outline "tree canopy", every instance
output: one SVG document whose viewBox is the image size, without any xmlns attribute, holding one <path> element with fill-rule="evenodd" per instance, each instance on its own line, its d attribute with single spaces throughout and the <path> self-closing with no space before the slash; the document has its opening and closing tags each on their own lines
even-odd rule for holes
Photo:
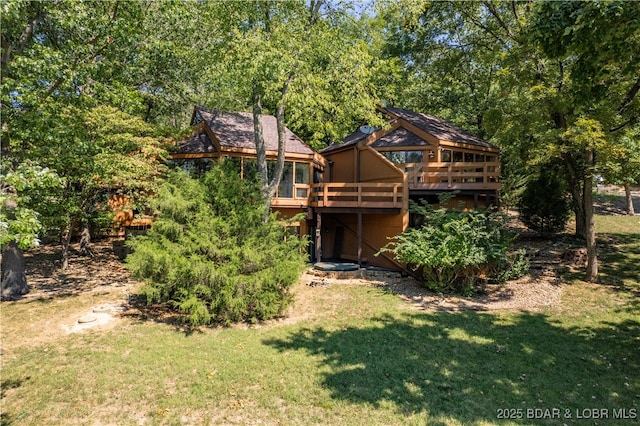
<svg viewBox="0 0 640 426">
<path fill-rule="evenodd" d="M 2 176 L 36 176 L 45 169 L 58 184 L 39 193 L 34 185 L 30 196 L 12 195 L 21 213 L 2 229 L 9 230 L 3 241 L 20 241 L 16 229 L 22 225 L 35 229 L 56 230 L 63 235 L 95 218 L 97 196 L 116 189 L 144 203 L 145 194 L 153 192 L 161 172 L 162 143 L 186 125 L 194 103 L 224 110 L 276 114 L 280 129 L 286 125 L 316 149 L 341 139 L 363 121 L 384 126 L 375 107 L 384 102 L 440 116 L 502 147 L 502 187 L 517 195 L 543 165 L 560 160 L 576 217 L 576 233 L 586 238 L 590 260 L 587 277 L 595 281 L 597 273 L 591 194 L 594 176 L 599 175 L 612 182 L 628 185 L 638 181 L 637 139 L 640 110 L 640 3 L 621 1 L 516 1 L 438 2 L 407 0 L 372 3 L 368 12 L 356 1 L 185 2 L 181 1 L 54 1 L 9 0 L 1 3 Z M 262 167 L 263 192 L 267 199 L 276 187 L 281 167 L 270 177 Z M 260 128 L 256 119 L 256 142 L 260 153 Z"/>
</svg>

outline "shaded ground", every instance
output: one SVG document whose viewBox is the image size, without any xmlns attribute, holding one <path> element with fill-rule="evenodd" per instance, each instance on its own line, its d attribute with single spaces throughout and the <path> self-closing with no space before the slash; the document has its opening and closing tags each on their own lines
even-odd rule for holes
<svg viewBox="0 0 640 426">
<path fill-rule="evenodd" d="M 563 290 L 558 277 L 560 273 L 576 271 L 584 265 L 585 259 L 580 249 L 575 249 L 579 244 L 568 235 L 564 235 L 555 241 L 542 240 L 529 233 L 514 220 L 514 226 L 521 235 L 516 248 L 525 248 L 531 263 L 530 275 L 503 285 L 488 285 L 483 294 L 472 297 L 460 297 L 430 292 L 412 278 L 404 278 L 394 272 L 368 271 L 362 279 L 339 280 L 317 277 L 308 273 L 304 274 L 299 285 L 294 288 L 296 303 L 290 310 L 286 323 L 314 316 L 315 296 L 328 286 L 345 285 L 360 285 L 384 288 L 397 295 L 415 309 L 428 310 L 536 310 L 558 304 Z M 124 252 L 124 241 L 120 238 L 99 240 L 94 243 L 94 258 L 83 257 L 78 254 L 78 244 L 72 245 L 68 270 L 60 271 L 61 258 L 59 245 L 45 245 L 29 251 L 25 256 L 27 277 L 31 292 L 24 296 L 23 301 L 39 301 L 82 294 L 93 294 L 95 303 L 123 305 L 125 309 L 124 315 L 171 322 L 176 315 L 160 307 L 146 307 L 141 303 L 128 303 L 140 283 L 132 279 L 122 260 Z M 612 215 L 624 214 L 624 202 L 614 188 L 596 198 L 596 211 Z M 71 319 L 85 314 L 89 307 L 84 306 L 73 317 L 67 318 L 63 328 L 69 329 Z M 640 203 L 637 196 L 634 201 Z"/>
<path fill-rule="evenodd" d="M 624 198 L 625 194 L 623 187 L 607 186 L 599 186 L 595 194 L 594 205 L 596 214 L 611 215 L 626 215 L 626 207 Z M 631 192 L 633 205 L 636 215 L 640 215 L 640 187 L 634 187 Z"/>
<path fill-rule="evenodd" d="M 77 245 L 72 245 L 70 252 L 69 267 L 64 271 L 60 270 L 61 260 L 61 245 L 50 244 L 41 246 L 26 253 L 25 258 L 26 273 L 30 291 L 23 299 L 27 300 L 76 295 L 81 293 L 101 291 L 127 293 L 138 284 L 130 278 L 130 274 L 119 257 L 123 250 L 123 239 L 102 239 L 93 244 L 94 257 L 84 257 L 79 255 Z"/>
<path fill-rule="evenodd" d="M 364 278 L 352 279 L 334 279 L 317 277 L 309 271 L 302 276 L 300 285 L 294 288 L 296 302 L 290 311 L 286 322 L 294 322 L 314 315 L 315 296 L 328 286 L 347 285 L 360 285 L 384 288 L 395 294 L 416 309 L 455 310 L 494 310 L 501 309 L 534 310 L 559 303 L 562 290 L 557 278 L 557 273 L 566 244 L 553 242 L 533 240 L 523 242 L 532 255 L 530 276 L 502 285 L 488 285 L 484 294 L 466 298 L 430 292 L 410 277 L 402 277 L 397 272 L 367 271 Z M 23 301 L 36 301 L 89 293 L 93 293 L 100 304 L 127 304 L 125 315 L 145 319 L 152 318 L 167 321 L 172 314 L 161 307 L 146 307 L 132 295 L 141 283 L 131 279 L 130 274 L 116 253 L 122 249 L 122 239 L 103 239 L 94 244 L 95 257 L 90 258 L 79 256 L 77 250 L 72 250 L 68 271 L 60 271 L 60 247 L 56 245 L 46 245 L 31 251 L 26 255 L 27 276 L 31 291 L 23 297 Z M 75 313 L 78 318 L 88 313 L 84 306 L 82 311 Z M 69 318 L 65 318 L 64 330 L 71 327 Z"/>
</svg>

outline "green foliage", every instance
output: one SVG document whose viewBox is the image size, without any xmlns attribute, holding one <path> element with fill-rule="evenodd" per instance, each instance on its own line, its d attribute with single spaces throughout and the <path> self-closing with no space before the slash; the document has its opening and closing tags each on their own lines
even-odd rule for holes
<svg viewBox="0 0 640 426">
<path fill-rule="evenodd" d="M 563 180 L 557 167 L 547 165 L 541 169 L 539 177 L 528 184 L 521 198 L 519 205 L 520 218 L 527 227 L 543 236 L 547 236 L 564 230 L 571 212 L 570 201 L 566 194 L 566 184 Z"/>
<path fill-rule="evenodd" d="M 254 94 L 259 93 L 265 113 L 274 114 L 279 103 L 286 103 L 286 125 L 314 148 L 320 149 L 333 141 L 341 139 L 353 130 L 364 119 L 376 125 L 384 125 L 375 110 L 383 91 L 380 83 L 382 79 L 394 80 L 393 74 L 399 67 L 398 61 L 382 59 L 378 53 L 381 32 L 377 32 L 364 20 L 354 20 L 350 14 L 348 2 L 331 3 L 319 2 L 204 2 L 200 14 L 205 34 L 218 34 L 205 40 L 207 47 L 200 50 L 201 62 L 198 73 L 206 90 L 201 103 L 224 110 L 246 110 L 251 108 Z M 287 80 L 290 87 L 284 96 L 282 89 Z"/>
<path fill-rule="evenodd" d="M 397 236 L 379 252 L 393 253 L 398 260 L 408 264 L 416 270 L 421 269 L 427 288 L 438 291 L 451 291 L 466 294 L 471 294 L 484 279 L 504 280 L 516 277 L 520 273 L 526 272 L 528 268 L 522 255 L 512 258 L 507 256 L 507 250 L 513 238 L 505 231 L 503 217 L 496 213 L 487 212 L 450 210 L 443 208 L 436 209 L 424 201 L 422 204 L 412 204 L 412 210 L 424 217 L 424 224 L 419 228 L 410 229 Z M 510 271 L 515 263 L 518 269 Z"/>
<path fill-rule="evenodd" d="M 242 180 L 228 163 L 214 166 L 201 180 L 194 179 L 181 171 L 173 171 L 160 189 L 154 205 L 157 211 L 157 218 L 152 229 L 146 235 L 137 237 L 127 242 L 134 252 L 127 257 L 127 264 L 136 278 L 143 279 L 147 282 L 142 291 L 149 303 L 168 303 L 189 316 L 189 321 L 192 325 L 246 321 L 255 322 L 281 315 L 292 300 L 288 289 L 298 279 L 306 260 L 304 239 L 285 234 L 285 227 L 272 215 L 265 223 L 262 198 L 256 186 Z"/>
<path fill-rule="evenodd" d="M 607 166 L 602 172 L 607 183 L 618 185 L 636 185 L 640 184 L 640 125 L 638 124 L 628 128 L 618 136 L 617 149 L 603 152 L 602 161 Z"/>
<path fill-rule="evenodd" d="M 23 250 L 37 246 L 39 242 L 39 235 L 43 229 L 40 217 L 37 211 L 28 207 L 30 202 L 34 198 L 42 197 L 53 189 L 61 186 L 61 182 L 57 174 L 32 162 L 26 162 L 18 165 L 12 170 L 6 162 L 2 162 L 0 170 L 0 248 L 13 241 Z"/>
</svg>

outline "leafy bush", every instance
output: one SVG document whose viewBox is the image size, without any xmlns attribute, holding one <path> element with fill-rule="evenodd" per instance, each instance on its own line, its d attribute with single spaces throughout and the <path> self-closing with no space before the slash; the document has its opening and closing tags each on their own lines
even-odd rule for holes
<svg viewBox="0 0 640 426">
<path fill-rule="evenodd" d="M 528 184 L 519 203 L 520 218 L 527 228 L 537 232 L 543 237 L 564 230 L 571 213 L 571 206 L 570 201 L 566 194 L 566 186 L 557 169 L 554 165 L 546 165 L 541 171 L 539 177 Z"/>
<path fill-rule="evenodd" d="M 200 180 L 189 177 L 185 171 L 173 171 L 153 202 L 158 215 L 153 227 L 146 235 L 137 237 L 126 243 L 134 251 L 127 258 L 127 264 L 136 278 L 144 279 L 146 284 L 141 291 L 148 303 L 168 303 L 189 315 L 189 321 L 194 325 L 245 321 L 256 322 L 281 315 L 291 301 L 289 289 L 297 280 L 305 264 L 305 241 L 295 236 L 285 235 L 285 227 L 272 215 L 264 222 L 264 203 L 256 186 L 243 180 L 225 163 L 216 166 Z"/>
<path fill-rule="evenodd" d="M 412 210 L 424 217 L 423 225 L 418 228 L 412 228 L 397 236 L 380 251 L 393 253 L 398 260 L 407 264 L 416 270 L 421 270 L 426 286 L 432 290 L 462 293 L 467 295 L 474 292 L 479 284 L 488 280 L 504 281 L 525 273 L 528 269 L 528 263 L 522 254 L 514 257 L 507 254 L 509 246 L 513 238 L 505 230 L 503 217 L 497 213 L 473 211 L 448 210 L 444 208 L 436 208 L 424 202 L 420 204 L 412 203 Z"/>
</svg>

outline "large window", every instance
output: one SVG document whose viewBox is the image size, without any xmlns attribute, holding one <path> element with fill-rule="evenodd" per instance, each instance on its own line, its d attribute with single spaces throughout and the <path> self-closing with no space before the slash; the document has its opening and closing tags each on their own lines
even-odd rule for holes
<svg viewBox="0 0 640 426">
<path fill-rule="evenodd" d="M 390 161 L 395 164 L 418 163 L 423 163 L 423 151 L 382 151 L 381 154 Z"/>
<path fill-rule="evenodd" d="M 294 193 L 296 198 L 307 198 L 309 189 L 310 172 L 309 167 L 309 163 L 299 162 L 285 161 L 281 180 L 278 187 L 277 198 L 294 198 Z M 268 161 L 268 172 L 270 179 L 275 172 L 276 165 L 276 161 Z"/>
</svg>

